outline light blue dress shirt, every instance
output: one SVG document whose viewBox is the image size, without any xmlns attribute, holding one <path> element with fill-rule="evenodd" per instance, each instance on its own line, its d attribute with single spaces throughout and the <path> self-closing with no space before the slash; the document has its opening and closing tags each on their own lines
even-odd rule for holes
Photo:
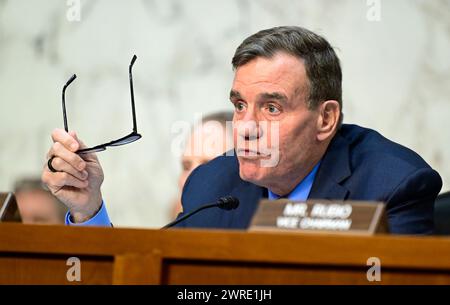
<svg viewBox="0 0 450 305">
<path fill-rule="evenodd" d="M 112 226 L 107 210 L 103 201 L 100 209 L 95 216 L 85 222 L 81 223 L 73 223 L 71 220 L 71 216 L 69 212 L 67 212 L 65 219 L 65 221 L 66 225 L 85 226 Z"/>
<path fill-rule="evenodd" d="M 295 201 L 305 201 L 308 197 L 311 189 L 318 169 L 320 164 L 320 161 L 312 170 L 294 189 L 289 195 L 285 196 L 289 199 Z M 70 215 L 69 211 L 66 215 L 65 220 L 66 225 L 91 226 L 112 226 L 111 222 L 106 209 L 104 202 L 102 202 L 101 208 L 94 217 L 85 222 L 81 223 L 72 223 Z M 271 200 L 275 200 L 281 197 L 268 189 L 268 198 Z"/>
<path fill-rule="evenodd" d="M 316 174 L 320 164 L 320 162 L 318 162 L 318 163 L 311 171 L 288 195 L 284 197 L 289 199 L 293 201 L 306 201 L 308 197 L 312 187 L 315 177 Z M 280 198 L 281 196 L 278 195 L 274 193 L 270 190 L 268 190 L 268 198 L 271 200 L 275 200 Z"/>
</svg>

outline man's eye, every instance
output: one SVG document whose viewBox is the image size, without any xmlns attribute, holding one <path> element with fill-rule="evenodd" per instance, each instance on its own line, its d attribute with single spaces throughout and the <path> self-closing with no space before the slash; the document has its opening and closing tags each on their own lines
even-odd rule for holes
<svg viewBox="0 0 450 305">
<path fill-rule="evenodd" d="M 245 107 L 244 103 L 240 102 L 236 102 L 238 103 L 235 103 L 235 108 L 237 112 L 240 112 L 244 110 L 245 108 Z"/>
<path fill-rule="evenodd" d="M 268 105 L 267 108 L 268 112 L 272 114 L 276 114 L 280 113 L 280 111 L 276 106 L 272 105 Z"/>
</svg>

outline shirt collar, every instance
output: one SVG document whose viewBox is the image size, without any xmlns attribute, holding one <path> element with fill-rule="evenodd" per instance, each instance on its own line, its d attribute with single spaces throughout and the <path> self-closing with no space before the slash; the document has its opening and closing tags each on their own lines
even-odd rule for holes
<svg viewBox="0 0 450 305">
<path fill-rule="evenodd" d="M 283 196 L 283 198 L 287 198 L 294 201 L 305 201 L 308 197 L 310 192 L 318 169 L 320 165 L 321 161 L 319 161 L 314 167 L 308 175 L 286 196 Z M 280 198 L 281 196 L 278 195 L 274 193 L 269 189 L 268 192 L 268 198 L 271 200 L 275 200 Z"/>
</svg>

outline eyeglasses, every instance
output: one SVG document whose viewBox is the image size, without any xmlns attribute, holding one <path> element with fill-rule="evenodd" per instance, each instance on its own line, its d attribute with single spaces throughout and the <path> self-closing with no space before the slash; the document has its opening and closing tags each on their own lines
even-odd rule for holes
<svg viewBox="0 0 450 305">
<path fill-rule="evenodd" d="M 104 151 L 109 146 L 118 146 L 128 144 L 134 142 L 142 137 L 137 131 L 137 127 L 135 111 L 134 93 L 133 89 L 132 70 L 133 65 L 137 58 L 136 55 L 134 55 L 129 66 L 129 78 L 131 97 L 132 114 L 133 122 L 133 131 L 129 134 L 123 137 L 116 140 L 89 148 L 85 148 L 77 151 L 76 154 L 84 154 L 97 152 Z M 64 86 L 62 92 L 62 104 L 64 124 L 65 131 L 68 132 L 68 128 L 66 111 L 65 102 L 65 92 L 68 86 L 76 79 L 75 73 L 67 82 Z"/>
</svg>

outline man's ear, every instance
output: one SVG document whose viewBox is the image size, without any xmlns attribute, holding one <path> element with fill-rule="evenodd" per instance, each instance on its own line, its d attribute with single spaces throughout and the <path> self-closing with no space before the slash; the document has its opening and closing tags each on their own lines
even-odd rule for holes
<svg viewBox="0 0 450 305">
<path fill-rule="evenodd" d="M 329 100 L 324 102 L 320 105 L 318 110 L 319 114 L 317 122 L 317 140 L 322 141 L 326 140 L 334 135 L 335 130 L 337 130 L 340 118 L 340 106 L 338 102 L 334 100 Z"/>
</svg>

